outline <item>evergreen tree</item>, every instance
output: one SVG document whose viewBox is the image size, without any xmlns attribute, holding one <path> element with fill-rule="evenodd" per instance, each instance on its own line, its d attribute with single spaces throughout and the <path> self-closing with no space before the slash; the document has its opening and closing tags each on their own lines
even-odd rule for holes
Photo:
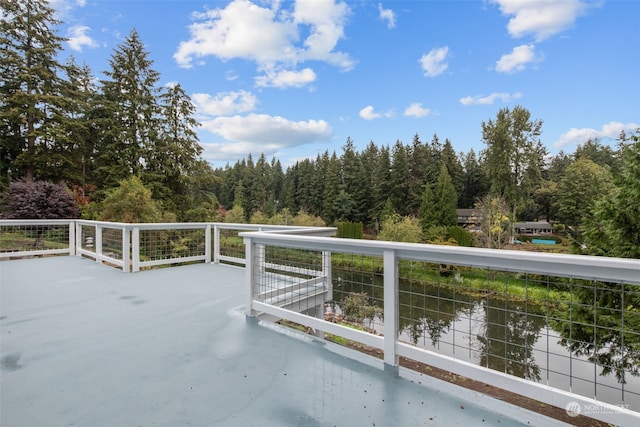
<svg viewBox="0 0 640 427">
<path fill-rule="evenodd" d="M 309 214 L 319 217 L 322 215 L 323 207 L 323 195 L 325 190 L 325 186 L 327 178 L 328 160 L 328 153 L 327 151 L 322 155 L 318 154 L 314 164 L 313 179 L 311 183 L 311 189 L 310 193 L 311 203 Z"/>
<path fill-rule="evenodd" d="M 407 212 L 412 215 L 417 215 L 420 207 L 420 202 L 424 185 L 428 180 L 428 172 L 431 159 L 429 147 L 422 143 L 417 133 L 415 133 L 412 144 L 407 150 L 408 173 L 407 192 L 405 196 L 405 201 Z"/>
<path fill-rule="evenodd" d="M 640 259 L 640 129 L 632 136 L 631 142 L 623 149 L 623 162 L 621 176 L 617 189 L 596 204 L 593 218 L 586 224 L 585 241 L 587 249 L 590 254 Z"/>
<path fill-rule="evenodd" d="M 449 139 L 445 139 L 445 143 L 441 151 L 442 160 L 446 167 L 456 192 L 456 194 L 461 195 L 464 190 L 464 179 L 465 179 L 463 167 Z"/>
<path fill-rule="evenodd" d="M 101 81 L 104 98 L 104 107 L 108 115 L 112 118 L 111 123 L 105 123 L 109 128 L 107 137 L 100 142 L 99 162 L 98 170 L 106 187 L 112 186 L 114 182 L 130 176 L 147 172 L 146 181 L 156 182 L 162 179 L 155 168 L 153 155 L 158 141 L 161 124 L 158 119 L 160 111 L 158 82 L 160 77 L 158 72 L 151 68 L 153 64 L 135 28 L 114 51 L 109 62 L 111 69 L 104 72 L 108 79 Z M 151 169 L 146 168 L 151 165 Z"/>
<path fill-rule="evenodd" d="M 65 141 L 64 145 L 59 145 L 67 148 L 57 153 L 57 163 L 63 165 L 58 172 L 58 176 L 52 177 L 53 180 L 64 180 L 77 184 L 83 197 L 94 183 L 93 174 L 93 160 L 94 156 L 92 134 L 92 110 L 94 101 L 97 95 L 97 88 L 94 82 L 95 78 L 87 64 L 80 66 L 75 62 L 75 58 L 71 57 L 65 65 L 66 78 L 63 90 L 67 101 L 66 116 L 57 127 L 56 140 Z"/>
<path fill-rule="evenodd" d="M 159 97 L 161 118 L 159 132 L 154 148 L 149 152 L 147 169 L 161 178 L 161 183 L 169 189 L 170 195 L 181 214 L 192 207 L 189 202 L 186 177 L 193 173 L 202 150 L 195 129 L 200 124 L 194 119 L 195 107 L 188 96 L 180 85 L 176 84 L 169 87 Z"/>
<path fill-rule="evenodd" d="M 393 204 L 395 211 L 401 216 L 405 216 L 409 214 L 408 204 L 407 199 L 409 182 L 410 182 L 408 161 L 406 148 L 399 139 L 394 146 L 392 155 L 391 178 L 391 186 L 389 196 Z"/>
<path fill-rule="evenodd" d="M 0 172 L 4 183 L 24 176 L 28 182 L 33 182 L 34 178 L 46 176 L 53 169 L 61 166 L 51 162 L 51 147 L 55 147 L 58 142 L 54 137 L 54 129 L 65 116 L 66 100 L 60 75 L 63 69 L 57 58 L 64 40 L 51 28 L 61 23 L 54 18 L 55 11 L 46 2 L 38 0 L 1 0 L 2 19 L 0 19 L 0 48 L 2 52 L 2 59 L 0 63 L 0 137 L 2 141 L 0 152 L 2 159 Z"/>
<path fill-rule="evenodd" d="M 390 151 L 388 146 L 383 146 L 380 150 L 374 170 L 371 182 L 372 202 L 372 211 L 370 214 L 371 219 L 376 221 L 376 229 L 383 218 L 386 204 L 391 202 L 390 198 L 391 188 L 391 164 Z"/>
<path fill-rule="evenodd" d="M 567 225 L 579 227 L 591 218 L 594 206 L 598 200 L 610 194 L 614 188 L 611 174 L 608 169 L 598 165 L 588 159 L 580 158 L 567 167 L 564 178 L 560 182 L 556 199 L 558 219 Z"/>
<path fill-rule="evenodd" d="M 622 160 L 618 152 L 609 146 L 603 144 L 597 139 L 589 139 L 583 144 L 579 145 L 574 153 L 574 159 L 579 159 L 584 158 L 592 161 L 600 166 L 607 167 L 611 172 L 615 176 L 619 174 L 622 166 Z"/>
<path fill-rule="evenodd" d="M 485 176 L 482 170 L 482 166 L 479 162 L 473 149 L 471 149 L 464 157 L 464 165 L 463 190 L 461 194 L 460 194 L 458 206 L 465 209 L 470 209 L 474 207 L 477 200 L 483 196 L 488 191 L 488 187 Z"/>
<path fill-rule="evenodd" d="M 550 180 L 556 183 L 559 183 L 564 175 L 566 168 L 574 161 L 574 157 L 565 153 L 561 150 L 557 155 L 553 156 L 546 170 L 546 179 Z"/>
<path fill-rule="evenodd" d="M 327 167 L 327 179 L 323 196 L 323 212 L 322 217 L 328 224 L 332 224 L 340 217 L 336 209 L 336 205 L 335 201 L 340 193 L 340 163 L 334 151 L 332 155 L 328 160 Z"/>
<path fill-rule="evenodd" d="M 455 226 L 457 222 L 456 205 L 457 207 L 457 196 L 456 191 L 448 172 L 446 165 L 443 163 L 440 170 L 433 193 L 434 209 L 437 221 L 437 225 L 448 226 Z"/>
<path fill-rule="evenodd" d="M 365 224 L 370 224 L 375 220 L 374 211 L 375 204 L 373 183 L 376 178 L 376 173 L 379 154 L 379 149 L 372 140 L 360 155 L 360 164 L 361 164 L 359 180 L 359 190 L 356 198 L 358 205 L 360 220 Z"/>
<path fill-rule="evenodd" d="M 423 231 L 426 232 L 430 228 L 438 225 L 438 214 L 436 211 L 433 192 L 429 184 L 425 184 L 424 187 L 423 194 L 421 198 L 421 202 L 419 214 L 420 222 Z"/>
</svg>

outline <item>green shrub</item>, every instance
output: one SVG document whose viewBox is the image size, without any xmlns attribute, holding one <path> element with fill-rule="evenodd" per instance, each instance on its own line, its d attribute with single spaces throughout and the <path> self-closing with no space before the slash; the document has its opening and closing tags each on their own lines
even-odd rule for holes
<svg viewBox="0 0 640 427">
<path fill-rule="evenodd" d="M 355 222 L 339 222 L 337 228 L 337 237 L 342 238 L 363 239 L 364 235 L 363 223 L 361 222 L 353 223 Z"/>
</svg>

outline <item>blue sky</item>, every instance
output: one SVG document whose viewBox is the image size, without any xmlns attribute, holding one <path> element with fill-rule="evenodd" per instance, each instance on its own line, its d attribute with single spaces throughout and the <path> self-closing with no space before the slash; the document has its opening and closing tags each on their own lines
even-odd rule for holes
<svg viewBox="0 0 640 427">
<path fill-rule="evenodd" d="M 251 0 L 216 1 L 164 0 L 57 0 L 50 2 L 64 22 L 59 35 L 69 38 L 62 56 L 73 55 L 79 63 L 88 63 L 97 78 L 102 78 L 114 49 L 135 27 L 150 54 L 163 85 L 179 82 L 197 106 L 198 133 L 205 158 L 218 167 L 253 154 L 279 158 L 285 166 L 328 150 L 340 153 L 349 136 L 360 151 L 370 142 L 392 146 L 398 140 L 410 145 L 415 134 L 428 143 L 436 133 L 442 142 L 447 137 L 457 151 L 482 150 L 481 123 L 494 118 L 500 108 L 522 105 L 543 122 L 542 142 L 552 154 L 572 151 L 591 137 L 612 144 L 622 129 L 631 132 L 640 126 L 640 32 L 640 1 L 526 0 L 427 1 Z"/>
</svg>

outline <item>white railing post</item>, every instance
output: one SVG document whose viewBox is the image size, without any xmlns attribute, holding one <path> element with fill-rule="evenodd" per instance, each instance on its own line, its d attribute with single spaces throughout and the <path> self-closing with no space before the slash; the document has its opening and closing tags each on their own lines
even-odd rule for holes
<svg viewBox="0 0 640 427">
<path fill-rule="evenodd" d="M 256 248 L 256 245 L 251 238 L 246 237 L 244 238 L 245 250 L 245 284 L 247 293 L 246 310 L 246 315 L 250 317 L 254 317 L 256 313 L 253 309 L 253 298 L 255 294 L 256 276 L 254 273 L 255 266 L 254 259 L 254 252 Z"/>
<path fill-rule="evenodd" d="M 211 224 L 207 224 L 204 231 L 205 231 L 205 263 L 211 263 L 212 261 L 211 235 L 211 233 L 212 229 Z"/>
<path fill-rule="evenodd" d="M 322 275 L 325 281 L 326 295 L 325 300 L 329 301 L 333 300 L 333 289 L 332 276 L 331 255 L 331 251 L 322 251 Z"/>
<path fill-rule="evenodd" d="M 384 277 L 384 328 L 384 364 L 393 367 L 398 367 L 398 356 L 396 352 L 396 344 L 398 337 L 398 324 L 399 320 L 398 315 L 398 259 L 394 250 L 384 250 L 383 255 Z"/>
<path fill-rule="evenodd" d="M 214 243 L 213 258 L 213 262 L 217 265 L 220 261 L 220 229 L 218 225 L 214 223 L 214 240 L 213 245 Z"/>
<path fill-rule="evenodd" d="M 131 240 L 130 231 L 128 227 L 123 227 L 122 232 L 122 258 L 123 264 L 122 268 L 123 272 L 130 272 L 131 262 Z"/>
<path fill-rule="evenodd" d="M 69 246 L 69 255 L 71 256 L 75 255 L 76 251 L 75 225 L 75 221 L 70 221 L 69 224 L 68 236 Z"/>
<path fill-rule="evenodd" d="M 140 229 L 137 225 L 132 228 L 132 236 L 131 238 L 132 242 L 132 246 L 131 250 L 132 254 L 132 272 L 138 272 L 140 269 Z"/>
<path fill-rule="evenodd" d="M 254 260 L 254 266 L 257 264 L 257 270 L 260 278 L 262 277 L 265 271 L 266 253 L 266 245 L 262 244 L 255 244 L 255 251 L 256 255 L 257 263 Z"/>
<path fill-rule="evenodd" d="M 102 264 L 102 245 L 103 243 L 102 226 L 98 224 L 96 224 L 95 231 L 95 243 L 96 261 L 100 264 Z"/>
<path fill-rule="evenodd" d="M 83 249 L 82 240 L 82 224 L 78 222 L 75 222 L 75 238 L 76 242 L 75 247 L 76 252 L 75 255 L 80 256 L 80 249 Z"/>
</svg>

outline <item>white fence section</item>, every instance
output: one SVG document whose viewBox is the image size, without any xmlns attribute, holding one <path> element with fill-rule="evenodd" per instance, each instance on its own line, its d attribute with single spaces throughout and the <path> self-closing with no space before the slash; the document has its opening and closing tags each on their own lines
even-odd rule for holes
<svg viewBox="0 0 640 427">
<path fill-rule="evenodd" d="M 97 262 L 117 267 L 125 272 L 134 272 L 153 267 L 198 262 L 223 262 L 241 265 L 245 265 L 243 239 L 237 233 L 245 231 L 285 232 L 284 233 L 328 236 L 335 235 L 335 228 L 314 228 L 295 226 L 261 225 L 220 223 L 140 223 L 136 224 L 82 220 L 0 220 L 0 260 L 30 256 L 65 255 L 76 255 L 93 259 Z"/>
<path fill-rule="evenodd" d="M 491 250 L 487 249 L 329 238 L 254 232 L 241 233 L 246 247 L 247 315 L 283 319 L 329 334 L 383 350 L 385 366 L 398 367 L 399 357 L 404 357 L 452 372 L 562 408 L 575 404 L 593 411 L 585 415 L 619 425 L 637 425 L 640 421 L 638 409 L 630 410 L 624 399 L 640 401 L 639 381 L 627 385 L 625 380 L 612 386 L 603 383 L 595 373 L 597 365 L 571 354 L 565 356 L 549 351 L 547 357 L 546 377 L 536 382 L 510 374 L 509 366 L 528 363 L 513 358 L 508 354 L 499 357 L 505 366 L 502 372 L 469 361 L 466 353 L 478 353 L 471 345 L 453 342 L 453 353 L 423 348 L 399 333 L 407 328 L 400 323 L 408 321 L 400 309 L 416 309 L 407 299 L 427 298 L 421 291 L 400 289 L 399 276 L 407 276 L 406 270 L 427 266 L 438 268 L 455 266 L 466 274 L 481 269 L 492 279 L 497 272 L 515 272 L 514 280 L 547 281 L 548 294 L 554 295 L 555 289 L 565 285 L 577 288 L 583 279 L 596 289 L 599 282 L 620 284 L 622 290 L 620 295 L 629 305 L 616 308 L 613 314 L 628 319 L 620 328 L 606 332 L 622 337 L 633 337 L 636 341 L 625 349 L 621 358 L 630 357 L 637 363 L 640 339 L 640 331 L 632 329 L 640 318 L 639 307 L 631 306 L 640 302 L 640 260 Z M 284 293 L 276 304 L 265 297 L 265 287 L 276 292 L 283 288 L 284 280 L 275 281 L 268 267 L 278 253 L 287 254 L 301 266 L 305 264 L 318 265 L 318 257 L 322 258 L 322 265 L 333 263 L 326 257 L 333 257 L 334 276 L 321 275 L 326 295 L 324 301 L 312 301 L 305 306 L 292 308 L 283 303 Z M 328 320 L 325 311 L 336 301 L 331 301 L 345 281 L 354 289 L 365 290 L 375 302 L 381 303 L 381 313 L 370 316 L 370 322 L 379 324 L 377 331 Z M 337 265 L 355 255 L 369 269 L 368 273 L 357 272 L 343 277 L 335 272 Z M 516 316 L 550 318 L 549 311 L 542 315 L 528 312 L 527 304 L 532 304 L 527 296 L 517 308 L 498 308 L 504 317 Z M 579 363 L 590 363 L 591 378 L 587 378 L 593 392 L 589 394 L 574 393 L 585 381 L 577 372 Z M 303 284 L 310 283 L 306 276 L 292 275 L 288 280 L 298 284 L 298 294 L 290 293 L 291 302 L 302 290 Z M 478 333 L 470 326 L 452 339 L 465 342 L 474 340 L 473 335 Z M 615 403 L 609 403 L 595 397 L 604 390 L 615 393 Z M 553 387 L 553 379 L 560 375 L 568 381 L 568 389 Z M 570 304 L 572 291 L 568 290 L 566 306 L 570 310 L 584 309 L 584 304 Z M 546 334 L 547 346 L 555 346 L 562 336 Z M 638 365 L 628 367 L 623 364 L 621 369 L 626 370 L 627 378 L 638 373 Z M 465 298 L 445 300 L 438 295 L 438 306 L 451 302 L 463 304 Z M 569 316 L 567 325 L 577 329 L 586 325 Z M 490 341 L 508 347 L 508 333 L 503 339 Z M 466 277 L 451 278 L 452 283 L 465 283 Z M 465 311 L 471 325 L 471 309 Z M 482 332 L 489 343 L 492 334 Z M 592 301 L 591 312 L 596 310 L 597 304 Z M 510 327 L 498 325 L 503 331 Z M 522 326 L 525 332 L 531 326 Z M 297 257 L 291 254 L 299 250 Z"/>
</svg>

